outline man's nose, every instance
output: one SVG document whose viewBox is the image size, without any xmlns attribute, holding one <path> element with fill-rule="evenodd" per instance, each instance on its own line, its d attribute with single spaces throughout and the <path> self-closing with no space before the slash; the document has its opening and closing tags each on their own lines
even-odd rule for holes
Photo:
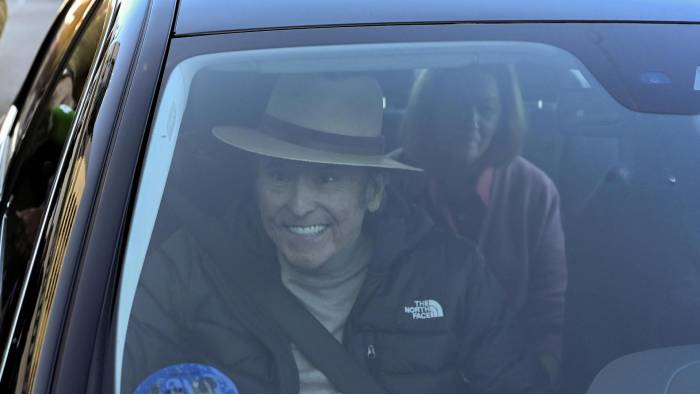
<svg viewBox="0 0 700 394">
<path fill-rule="evenodd" d="M 300 178 L 295 182 L 292 194 L 288 205 L 291 212 L 298 217 L 304 216 L 315 209 L 316 194 L 313 188 L 308 181 L 303 178 Z"/>
<path fill-rule="evenodd" d="M 478 111 L 476 107 L 472 107 L 467 110 L 467 121 L 469 126 L 474 128 L 478 128 L 481 119 Z"/>
</svg>

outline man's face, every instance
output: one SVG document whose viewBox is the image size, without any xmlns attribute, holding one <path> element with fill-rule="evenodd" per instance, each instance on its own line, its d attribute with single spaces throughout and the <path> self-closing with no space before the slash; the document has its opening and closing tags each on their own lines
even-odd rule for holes
<svg viewBox="0 0 700 394">
<path fill-rule="evenodd" d="M 380 188 L 370 177 L 367 170 L 359 167 L 317 164 L 269 158 L 261 158 L 259 163 L 256 184 L 259 207 L 265 230 L 276 245 L 278 250 L 290 264 L 300 268 L 313 269 L 321 266 L 340 251 L 353 246 L 361 233 L 364 216 L 371 201 L 382 196 Z"/>
</svg>

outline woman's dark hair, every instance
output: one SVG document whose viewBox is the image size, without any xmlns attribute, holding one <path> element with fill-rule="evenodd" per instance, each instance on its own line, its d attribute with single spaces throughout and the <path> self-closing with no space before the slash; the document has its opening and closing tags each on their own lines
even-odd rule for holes
<svg viewBox="0 0 700 394">
<path fill-rule="evenodd" d="M 480 74 L 492 76 L 497 82 L 501 104 L 502 112 L 496 132 L 490 145 L 475 165 L 481 168 L 488 166 L 502 166 L 509 163 L 520 151 L 522 143 L 522 135 L 525 129 L 525 121 L 521 95 L 515 72 L 511 67 L 504 65 L 471 65 L 466 67 L 426 70 L 420 74 L 413 87 L 401 130 L 403 153 L 401 159 L 430 170 L 439 166 L 436 162 L 441 156 L 436 150 L 434 134 L 441 131 L 435 129 L 438 123 L 435 118 L 436 109 L 446 100 L 452 99 L 455 95 L 446 93 L 451 89 L 460 88 L 466 77 Z M 458 92 L 457 97 L 464 96 L 469 92 Z"/>
</svg>

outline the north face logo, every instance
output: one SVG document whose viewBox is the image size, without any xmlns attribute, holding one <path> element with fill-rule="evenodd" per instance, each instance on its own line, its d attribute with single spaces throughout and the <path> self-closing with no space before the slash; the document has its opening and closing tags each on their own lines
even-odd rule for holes
<svg viewBox="0 0 700 394">
<path fill-rule="evenodd" d="M 405 306 L 404 309 L 405 313 L 411 315 L 413 319 L 423 319 L 440 318 L 444 316 L 443 309 L 441 305 L 437 301 L 433 300 L 415 300 L 413 306 Z"/>
</svg>

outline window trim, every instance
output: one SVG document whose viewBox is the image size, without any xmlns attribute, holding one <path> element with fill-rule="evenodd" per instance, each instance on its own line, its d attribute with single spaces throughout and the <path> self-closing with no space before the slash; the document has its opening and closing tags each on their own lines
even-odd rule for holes
<svg viewBox="0 0 700 394">
<path fill-rule="evenodd" d="M 89 82 L 93 79 L 108 29 L 107 23 L 111 20 L 112 15 L 108 12 L 103 30 L 82 91 L 77 105 L 75 118 L 71 124 L 66 141 L 62 149 L 53 181 L 47 190 L 46 208 L 42 215 L 30 256 L 19 291 L 17 303 L 12 313 L 12 318 L 7 338 L 0 338 L 6 342 L 0 349 L 0 385 L 6 381 L 5 371 L 9 358 L 11 348 L 16 336 L 18 323 L 23 310 L 28 307 L 24 302 L 29 285 L 35 275 L 34 271 L 38 260 L 43 252 L 47 234 L 48 221 L 56 212 L 61 189 L 66 177 L 67 171 L 70 166 L 69 158 L 75 147 L 76 134 L 79 130 L 85 116 L 91 95 L 89 91 Z M 44 72 L 52 72 L 50 87 L 36 98 L 36 104 L 31 112 L 31 117 L 26 113 L 28 121 L 20 138 L 18 132 L 21 115 L 17 116 L 12 137 L 13 142 L 19 147 L 10 158 L 10 162 L 6 176 L 3 180 L 3 192 L 0 198 L 2 204 L 2 214 L 6 216 L 6 210 L 9 205 L 8 198 L 4 193 L 7 188 L 6 178 L 12 171 L 17 177 L 18 169 L 22 169 L 22 162 L 17 163 L 20 158 L 23 139 L 31 127 L 35 125 L 36 119 L 36 110 L 46 104 L 57 83 L 62 76 L 62 71 L 67 65 L 79 44 L 91 22 L 95 21 L 97 11 L 103 4 L 107 4 L 111 0 L 84 0 L 89 4 L 82 20 L 80 20 L 71 39 L 65 46 L 65 50 L 60 61 L 55 69 L 48 71 L 44 62 L 51 53 L 45 54 L 44 61 L 31 86 L 40 80 L 39 76 Z M 60 28 L 53 37 L 56 42 L 61 31 Z M 66 3 L 65 10 L 71 9 Z M 73 5 L 81 3 L 76 0 Z M 114 8 L 109 6 L 108 11 Z M 25 106 L 24 110 L 29 111 Z"/>
</svg>

